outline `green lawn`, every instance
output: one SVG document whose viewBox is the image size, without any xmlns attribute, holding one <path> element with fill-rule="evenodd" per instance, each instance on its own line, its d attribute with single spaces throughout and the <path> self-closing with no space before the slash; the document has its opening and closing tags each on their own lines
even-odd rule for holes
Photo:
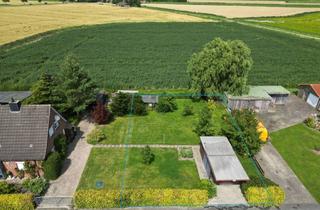
<svg viewBox="0 0 320 210">
<path fill-rule="evenodd" d="M 307 13 L 299 15 L 291 16 L 287 17 L 283 17 L 261 18 L 255 18 L 252 20 L 265 21 L 269 21 L 267 22 L 256 22 L 256 24 L 274 27 L 287 30 L 301 33 L 320 37 L 320 12 L 315 12 L 317 13 Z"/>
<path fill-rule="evenodd" d="M 272 143 L 276 148 L 305 186 L 318 202 L 320 202 L 320 156 L 315 154 L 312 150 L 313 150 L 315 146 L 320 146 L 320 132 L 315 131 L 310 129 L 302 124 L 300 124 L 295 126 L 272 133 L 271 134 L 272 139 Z"/>
<path fill-rule="evenodd" d="M 80 63 L 100 87 L 113 89 L 136 88 L 184 88 L 188 87 L 189 78 L 186 72 L 187 62 L 193 53 L 198 51 L 208 42 L 217 37 L 225 39 L 240 39 L 247 43 L 251 49 L 254 62 L 253 68 L 249 75 L 248 83 L 253 84 L 273 85 L 280 84 L 286 86 L 295 86 L 301 83 L 317 83 L 320 79 L 319 69 L 320 63 L 320 42 L 304 39 L 286 34 L 223 21 L 214 23 L 134 23 L 110 24 L 91 26 L 86 26 L 62 30 L 41 38 L 34 38 L 38 40 L 26 44 L 22 41 L 6 46 L 0 46 L 0 90 L 28 89 L 37 79 L 42 69 L 55 74 L 59 72 L 59 66 L 64 56 L 70 52 L 79 57 Z"/>
<path fill-rule="evenodd" d="M 155 111 L 149 111 L 147 116 L 118 117 L 111 123 L 101 128 L 106 135 L 107 139 L 98 143 L 103 144 L 121 144 L 125 143 L 136 144 L 199 144 L 199 138 L 193 130 L 197 122 L 199 113 L 202 107 L 206 106 L 206 101 L 194 102 L 190 99 L 177 99 L 178 110 L 170 113 L 159 113 Z M 222 116 L 225 112 L 224 105 L 216 103 L 213 113 L 213 118 L 214 126 L 217 131 L 220 131 L 222 123 Z M 182 112 L 185 105 L 189 105 L 193 107 L 194 115 L 188 116 L 182 116 Z M 131 124 L 132 134 L 130 138 L 126 138 L 128 133 L 128 128 L 129 120 L 133 120 Z M 96 144 L 98 142 L 90 141 L 90 143 Z"/>
<path fill-rule="evenodd" d="M 108 189 L 137 188 L 169 188 L 192 189 L 202 189 L 200 181 L 194 161 L 184 160 L 178 160 L 178 152 L 174 149 L 158 149 L 152 148 L 152 151 L 155 155 L 155 161 L 150 165 L 146 165 L 142 163 L 141 149 L 135 148 L 129 148 L 127 154 L 125 149 L 113 148 L 93 148 L 92 150 L 79 184 L 78 189 L 96 189 L 99 182 L 104 183 L 103 187 Z M 126 156 L 128 160 L 124 168 L 124 160 Z"/>
</svg>

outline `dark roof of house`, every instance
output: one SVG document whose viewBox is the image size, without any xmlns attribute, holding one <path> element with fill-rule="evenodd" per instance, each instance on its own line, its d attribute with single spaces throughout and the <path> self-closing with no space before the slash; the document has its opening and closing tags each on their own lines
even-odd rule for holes
<svg viewBox="0 0 320 210">
<path fill-rule="evenodd" d="M 151 103 L 155 104 L 153 103 L 158 103 L 159 97 L 156 95 L 142 95 L 141 98 L 142 96 L 142 101 L 145 103 Z"/>
<path fill-rule="evenodd" d="M 0 160 L 9 161 L 32 160 L 42 160 L 46 157 L 47 149 L 48 131 L 51 107 L 50 105 L 33 105 L 21 106 L 20 112 L 11 112 L 8 105 L 2 105 L 0 108 Z"/>
<path fill-rule="evenodd" d="M 21 101 L 25 99 L 30 96 L 31 96 L 31 91 L 0 91 L 0 103 L 6 103 L 6 104 L 10 102 L 13 97 L 14 100 L 18 100 Z"/>
</svg>

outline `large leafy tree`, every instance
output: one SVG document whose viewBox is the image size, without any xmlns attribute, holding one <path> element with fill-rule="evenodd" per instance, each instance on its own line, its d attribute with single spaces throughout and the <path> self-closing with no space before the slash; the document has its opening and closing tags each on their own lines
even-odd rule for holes
<svg viewBox="0 0 320 210">
<path fill-rule="evenodd" d="M 68 112 L 75 113 L 78 115 L 86 109 L 88 105 L 94 102 L 96 97 L 97 92 L 97 88 L 95 84 L 91 79 L 87 73 L 81 67 L 78 60 L 74 55 L 71 54 L 66 56 L 61 66 L 61 72 L 62 72 L 59 76 L 59 85 L 58 87 L 63 100 L 60 106 L 60 110 L 64 112 Z"/>
<path fill-rule="evenodd" d="M 247 77 L 252 65 L 251 51 L 245 43 L 239 40 L 225 41 L 219 38 L 217 38 L 206 44 L 200 52 L 193 54 L 189 62 L 187 71 L 191 79 L 191 88 L 201 94 L 220 93 L 228 92 L 230 94 L 241 95 L 247 91 Z"/>
<path fill-rule="evenodd" d="M 41 75 L 38 81 L 33 85 L 31 90 L 32 92 L 32 96 L 28 99 L 27 103 L 38 104 L 51 104 L 55 107 L 59 102 L 60 104 L 60 98 L 56 90 L 57 85 L 56 80 L 53 76 L 44 71 Z"/>
<path fill-rule="evenodd" d="M 254 111 L 246 109 L 241 110 L 236 110 L 232 111 L 232 116 L 223 116 L 226 122 L 224 127 L 223 125 L 222 133 L 228 137 L 233 147 L 238 154 L 242 156 L 252 156 L 256 154 L 256 153 L 260 151 L 261 146 L 259 138 L 259 134 L 256 129 L 258 122 Z"/>
</svg>

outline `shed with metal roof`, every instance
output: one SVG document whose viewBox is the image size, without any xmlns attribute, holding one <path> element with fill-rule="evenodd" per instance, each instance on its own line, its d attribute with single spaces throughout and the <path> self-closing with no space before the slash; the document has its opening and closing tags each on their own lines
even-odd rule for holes
<svg viewBox="0 0 320 210">
<path fill-rule="evenodd" d="M 200 136 L 201 144 L 200 150 L 202 158 L 204 165 L 209 177 L 217 183 L 224 183 L 228 182 L 235 183 L 244 182 L 250 180 L 246 172 L 242 166 L 228 139 L 224 136 Z"/>
</svg>

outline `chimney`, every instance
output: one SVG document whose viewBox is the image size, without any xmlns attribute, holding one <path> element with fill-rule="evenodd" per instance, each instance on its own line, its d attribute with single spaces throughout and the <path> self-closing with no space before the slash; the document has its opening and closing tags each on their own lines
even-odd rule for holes
<svg viewBox="0 0 320 210">
<path fill-rule="evenodd" d="M 11 112 L 18 112 L 20 111 L 21 103 L 20 101 L 16 101 L 12 98 L 11 97 L 11 102 L 9 102 L 9 107 Z"/>
</svg>

